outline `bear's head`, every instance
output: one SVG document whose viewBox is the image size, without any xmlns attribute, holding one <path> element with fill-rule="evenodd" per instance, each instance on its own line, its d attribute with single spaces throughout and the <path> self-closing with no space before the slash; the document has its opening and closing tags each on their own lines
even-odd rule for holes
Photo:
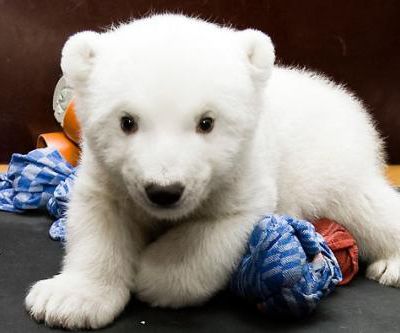
<svg viewBox="0 0 400 333">
<path fill-rule="evenodd" d="M 119 26 L 103 33 L 83 32 L 72 35 L 65 45 L 62 54 L 61 67 L 68 83 L 74 89 L 78 117 L 81 123 L 84 143 L 98 162 L 115 177 L 120 177 L 131 197 L 152 216 L 161 219 L 179 219 L 195 211 L 210 194 L 223 186 L 224 182 L 233 181 L 240 169 L 240 160 L 253 136 L 261 112 L 265 84 L 271 73 L 274 61 L 274 48 L 268 36 L 256 30 L 239 31 L 180 15 L 165 14 L 152 16 Z"/>
</svg>

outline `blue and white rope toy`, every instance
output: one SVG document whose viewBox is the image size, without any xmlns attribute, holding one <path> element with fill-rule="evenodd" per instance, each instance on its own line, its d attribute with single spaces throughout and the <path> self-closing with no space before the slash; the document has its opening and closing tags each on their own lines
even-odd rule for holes
<svg viewBox="0 0 400 333">
<path fill-rule="evenodd" d="M 240 296 L 257 303 L 259 308 L 268 313 L 284 313 L 300 317 L 311 313 L 323 297 L 329 294 L 343 278 L 337 260 L 321 235 L 316 232 L 312 224 L 306 221 L 298 220 L 288 216 L 266 215 L 256 225 L 251 235 L 244 255 L 230 281 L 230 289 Z M 65 213 L 72 185 L 75 178 L 75 170 L 54 148 L 35 149 L 26 155 L 14 154 L 10 162 L 8 172 L 0 177 L 0 209 L 12 212 L 21 212 L 34 209 L 47 209 L 56 220 L 49 229 L 51 239 L 65 241 Z"/>
<path fill-rule="evenodd" d="M 313 225 L 306 221 L 295 219 L 289 216 L 267 215 L 260 220 L 255 227 L 248 242 L 247 249 L 231 279 L 230 287 L 235 293 L 256 303 L 261 310 L 267 313 L 275 314 L 288 313 L 294 316 L 299 317 L 309 314 L 314 310 L 321 299 L 333 291 L 338 283 L 342 280 L 342 274 L 338 263 L 333 253 L 326 243 L 321 235 L 316 232 Z"/>
</svg>

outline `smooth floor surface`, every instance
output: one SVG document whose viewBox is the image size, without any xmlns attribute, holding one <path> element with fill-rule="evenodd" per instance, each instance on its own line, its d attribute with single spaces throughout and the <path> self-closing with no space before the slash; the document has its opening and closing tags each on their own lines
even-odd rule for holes
<svg viewBox="0 0 400 333">
<path fill-rule="evenodd" d="M 179 310 L 154 309 L 136 301 L 132 300 L 123 313 L 114 323 L 100 332 L 110 332 L 270 332 L 400 332 L 400 289 L 384 287 L 359 275 L 349 286 L 340 287 L 321 304 L 314 315 L 301 321 L 294 321 L 280 318 L 268 318 L 258 313 L 255 308 L 234 297 L 227 292 L 223 292 L 204 306 Z M 49 328 L 32 320 L 24 310 L 23 301 L 27 288 L 34 282 L 40 279 L 47 278 L 58 272 L 63 250 L 60 244 L 50 240 L 48 236 L 49 218 L 40 214 L 28 214 L 22 215 L 0 212 L 0 332 L 10 333 L 23 332 L 61 332 L 62 330 Z"/>
</svg>

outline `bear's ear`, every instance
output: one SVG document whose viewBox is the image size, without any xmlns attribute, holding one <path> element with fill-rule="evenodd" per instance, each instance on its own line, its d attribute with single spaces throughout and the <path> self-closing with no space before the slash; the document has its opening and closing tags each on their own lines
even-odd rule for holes
<svg viewBox="0 0 400 333">
<path fill-rule="evenodd" d="M 252 29 L 246 29 L 238 32 L 242 45 L 243 46 L 247 56 L 247 59 L 252 68 L 253 73 L 258 80 L 264 81 L 268 79 L 271 74 L 274 65 L 275 59 L 275 50 L 271 40 L 269 36 L 260 31 Z"/>
<path fill-rule="evenodd" d="M 77 91 L 84 87 L 86 83 L 93 66 L 97 51 L 96 48 L 100 36 L 98 33 L 91 31 L 85 31 L 74 34 L 70 37 L 65 44 L 62 51 L 61 66 L 64 75 L 66 79 L 67 84 Z"/>
</svg>

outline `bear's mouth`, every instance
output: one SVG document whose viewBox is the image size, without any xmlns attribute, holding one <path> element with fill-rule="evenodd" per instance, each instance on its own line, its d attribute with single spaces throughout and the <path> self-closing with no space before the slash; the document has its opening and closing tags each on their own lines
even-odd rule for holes
<svg viewBox="0 0 400 333">
<path fill-rule="evenodd" d="M 155 209 L 159 210 L 160 211 L 169 210 L 173 210 L 179 208 L 180 204 L 180 202 L 181 201 L 170 204 L 166 204 L 160 205 L 153 203 L 148 200 L 147 201 L 148 205 Z"/>
</svg>

